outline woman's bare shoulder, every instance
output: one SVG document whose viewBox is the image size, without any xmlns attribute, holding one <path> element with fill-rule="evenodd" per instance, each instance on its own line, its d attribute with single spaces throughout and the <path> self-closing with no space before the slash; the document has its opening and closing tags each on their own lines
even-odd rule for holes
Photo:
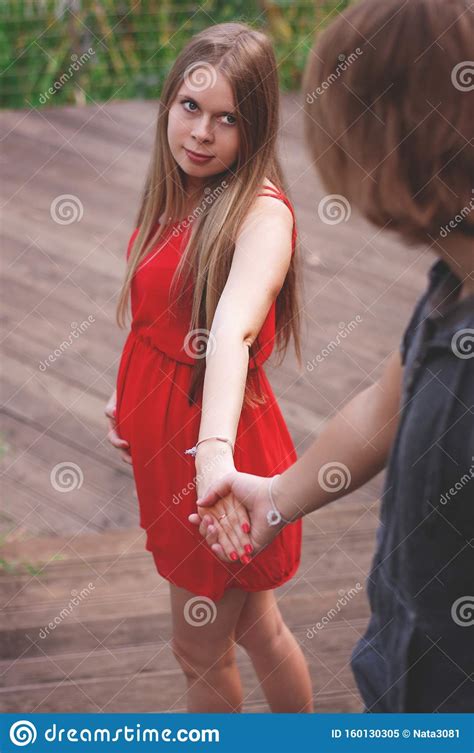
<svg viewBox="0 0 474 753">
<path fill-rule="evenodd" d="M 267 188 L 269 192 L 265 195 L 257 195 L 251 207 L 247 217 L 250 222 L 254 222 L 258 218 L 266 217 L 274 218 L 278 218 L 290 226 L 293 224 L 293 215 L 286 202 L 275 196 L 270 195 L 273 193 L 282 195 L 284 193 L 270 180 L 266 177 L 263 182 L 262 190 L 266 192 Z"/>
<path fill-rule="evenodd" d="M 263 190 L 267 188 L 271 189 L 274 192 L 278 193 L 282 192 L 278 188 L 269 178 L 265 177 L 263 183 L 263 187 L 262 185 Z"/>
<path fill-rule="evenodd" d="M 284 238 L 288 234 L 290 238 L 294 222 L 292 213 L 286 202 L 275 196 L 270 195 L 270 191 L 267 195 L 257 195 L 249 209 L 239 229 L 238 237 L 245 236 L 250 230 L 253 234 L 257 233 L 261 239 L 265 238 L 266 234 L 271 230 L 278 228 Z M 277 193 L 282 193 L 271 181 L 267 181 L 266 187 L 271 188 Z"/>
</svg>

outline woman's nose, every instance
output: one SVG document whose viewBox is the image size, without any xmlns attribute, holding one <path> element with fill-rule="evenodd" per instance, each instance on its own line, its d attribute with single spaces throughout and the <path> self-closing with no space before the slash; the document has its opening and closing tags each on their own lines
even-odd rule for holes
<svg viewBox="0 0 474 753">
<path fill-rule="evenodd" d="M 211 124 L 209 119 L 205 118 L 201 118 L 198 122 L 194 124 L 191 135 L 199 141 L 205 142 L 204 141 L 208 142 L 212 140 L 213 136 Z"/>
</svg>

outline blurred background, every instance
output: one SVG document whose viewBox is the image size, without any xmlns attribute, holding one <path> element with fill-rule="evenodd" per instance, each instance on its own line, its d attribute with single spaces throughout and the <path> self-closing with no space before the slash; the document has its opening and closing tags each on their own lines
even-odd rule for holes
<svg viewBox="0 0 474 753">
<path fill-rule="evenodd" d="M 76 104 L 80 105 L 112 99 L 155 98 L 176 56 L 189 37 L 211 24 L 233 21 L 245 22 L 270 34 L 278 60 L 282 90 L 286 91 L 298 88 L 307 53 L 311 46 L 315 28 L 321 28 L 348 5 L 348 0 L 332 0 L 320 3 L 308 2 L 236 0 L 232 2 L 218 0 L 196 3 L 186 0 L 3 0 L 2 5 L 3 22 L 1 31 L 0 62 L 3 70 L 0 106 L 5 107 Z M 73 75 L 66 79 L 68 69 L 71 64 Z M 54 88 L 54 95 L 48 95 L 49 86 Z"/>
<path fill-rule="evenodd" d="M 308 448 L 324 424 L 347 400 L 377 379 L 391 350 L 397 348 L 413 304 L 424 286 L 426 270 L 432 260 L 424 248 L 405 248 L 393 233 L 370 226 L 340 197 L 328 197 L 309 158 L 303 139 L 301 75 L 312 42 L 347 2 L 229 2 L 73 0 L 3 1 L 0 29 L 1 91 L 2 381 L 2 506 L 0 514 L 0 710 L 6 712 L 131 711 L 185 711 L 185 683 L 169 645 L 171 633 L 167 582 L 160 578 L 144 545 L 131 470 L 108 443 L 104 407 L 114 389 L 118 363 L 126 334 L 115 323 L 115 308 L 125 269 L 125 254 L 151 153 L 160 87 L 174 58 L 193 33 L 220 21 L 243 21 L 269 32 L 276 48 L 282 92 L 282 110 L 279 151 L 297 218 L 304 283 L 303 369 L 297 367 L 292 348 L 279 369 L 268 361 L 266 369 L 299 455 Z M 276 592 L 283 616 L 300 642 L 311 669 L 317 712 L 361 711 L 361 702 L 349 667 L 350 651 L 364 630 L 368 613 L 364 582 L 372 558 L 382 477 L 378 477 L 365 487 L 305 519 L 303 557 L 298 574 Z M 269 711 L 249 659 L 239 648 L 239 661 L 245 688 L 245 712 Z"/>
</svg>

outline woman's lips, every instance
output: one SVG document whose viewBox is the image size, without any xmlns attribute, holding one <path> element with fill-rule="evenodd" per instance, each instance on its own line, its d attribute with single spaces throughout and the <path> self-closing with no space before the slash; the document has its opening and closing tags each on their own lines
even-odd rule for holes
<svg viewBox="0 0 474 753">
<path fill-rule="evenodd" d="M 206 156 L 197 155 L 197 154 L 190 151 L 185 148 L 185 151 L 188 157 L 192 162 L 200 164 L 205 163 L 211 160 L 213 157 L 212 155 Z"/>
</svg>

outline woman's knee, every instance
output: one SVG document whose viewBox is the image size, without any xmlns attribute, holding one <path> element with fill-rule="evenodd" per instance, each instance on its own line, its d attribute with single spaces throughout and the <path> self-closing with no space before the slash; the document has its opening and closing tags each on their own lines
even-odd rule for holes
<svg viewBox="0 0 474 753">
<path fill-rule="evenodd" d="M 250 654 L 261 654 L 264 652 L 274 652 L 281 642 L 284 637 L 286 627 L 278 607 L 276 606 L 266 613 L 243 615 L 243 618 L 238 621 L 235 632 L 235 642 L 241 646 Z"/>
<path fill-rule="evenodd" d="M 220 672 L 234 665 L 235 661 L 235 651 L 233 646 L 233 642 L 229 639 L 226 643 L 213 642 L 211 646 L 198 642 L 187 639 L 183 639 L 177 636 L 173 636 L 171 647 L 174 655 L 186 675 L 190 677 L 200 677 L 205 674 L 213 672 Z"/>
</svg>

